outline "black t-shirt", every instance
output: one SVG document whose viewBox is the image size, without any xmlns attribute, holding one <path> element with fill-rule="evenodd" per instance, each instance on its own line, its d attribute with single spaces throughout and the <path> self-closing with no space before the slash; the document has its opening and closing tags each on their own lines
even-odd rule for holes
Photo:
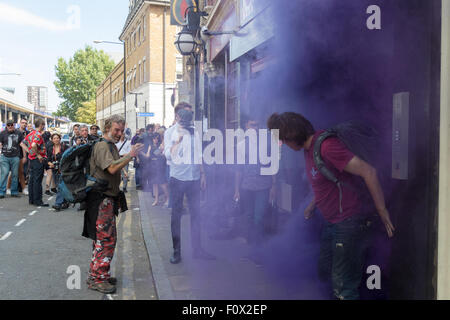
<svg viewBox="0 0 450 320">
<path fill-rule="evenodd" d="M 16 157 L 20 157 L 20 151 L 21 149 L 20 144 L 24 138 L 22 133 L 18 130 L 14 130 L 13 132 L 10 132 L 6 129 L 0 133 L 0 142 L 2 145 L 2 154 L 6 157 L 11 158 Z"/>
</svg>

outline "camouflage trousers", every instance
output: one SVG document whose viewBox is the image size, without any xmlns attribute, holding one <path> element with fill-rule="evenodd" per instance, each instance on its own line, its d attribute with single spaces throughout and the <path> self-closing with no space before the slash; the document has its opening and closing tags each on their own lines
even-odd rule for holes
<svg viewBox="0 0 450 320">
<path fill-rule="evenodd" d="M 93 242 L 93 254 L 90 266 L 89 275 L 89 280 L 93 281 L 96 283 L 107 282 L 110 277 L 110 265 L 113 258 L 116 245 L 117 237 L 116 222 L 113 210 L 113 200 L 110 198 L 106 198 L 100 203 L 96 225 L 96 236 L 97 240 Z"/>
</svg>

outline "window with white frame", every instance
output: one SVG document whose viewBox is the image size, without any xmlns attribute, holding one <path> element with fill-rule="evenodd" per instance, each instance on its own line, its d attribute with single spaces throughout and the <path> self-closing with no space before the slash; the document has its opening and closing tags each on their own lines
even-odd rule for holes
<svg viewBox="0 0 450 320">
<path fill-rule="evenodd" d="M 147 26 L 146 17 L 144 14 L 143 19 L 143 42 L 144 42 L 146 38 Z"/>
</svg>

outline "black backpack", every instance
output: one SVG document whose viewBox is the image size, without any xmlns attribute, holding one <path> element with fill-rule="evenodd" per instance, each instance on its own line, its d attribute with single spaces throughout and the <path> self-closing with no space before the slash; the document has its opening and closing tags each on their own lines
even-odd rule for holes
<svg viewBox="0 0 450 320">
<path fill-rule="evenodd" d="M 337 125 L 328 129 L 320 135 L 315 142 L 313 153 L 313 161 L 318 171 L 337 186 L 339 190 L 339 202 L 340 213 L 343 213 L 342 204 L 342 187 L 345 186 L 349 187 L 361 196 L 364 195 L 368 199 L 366 191 L 363 195 L 361 189 L 357 189 L 339 180 L 329 168 L 327 168 L 321 154 L 321 148 L 323 141 L 331 137 L 336 137 L 354 154 L 366 162 L 373 164 L 375 156 L 376 148 L 379 143 L 379 136 L 375 129 L 371 127 L 355 121 L 349 121 Z"/>
<path fill-rule="evenodd" d="M 114 144 L 103 139 L 100 139 L 91 143 L 72 147 L 65 151 L 62 157 L 60 165 L 61 171 L 61 181 L 59 188 L 65 200 L 72 203 L 76 203 L 85 201 L 89 191 L 94 190 L 100 192 L 106 191 L 109 182 L 103 180 L 97 179 L 90 175 L 90 166 L 89 162 L 94 146 L 101 141 L 106 141 L 112 153 Z"/>
</svg>

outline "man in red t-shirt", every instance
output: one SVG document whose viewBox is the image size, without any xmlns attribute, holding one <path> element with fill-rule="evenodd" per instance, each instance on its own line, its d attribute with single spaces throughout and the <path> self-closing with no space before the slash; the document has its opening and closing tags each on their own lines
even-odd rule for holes
<svg viewBox="0 0 450 320">
<path fill-rule="evenodd" d="M 27 135 L 22 145 L 28 150 L 28 158 L 30 161 L 30 179 L 28 188 L 29 194 L 29 204 L 44 207 L 48 207 L 48 204 L 43 203 L 42 198 L 42 182 L 44 174 L 44 166 L 46 155 L 45 144 L 42 135 L 45 128 L 45 122 L 42 118 L 35 121 L 35 126 L 36 130 Z"/>
<path fill-rule="evenodd" d="M 323 131 L 316 132 L 311 123 L 300 114 L 289 112 L 280 115 L 274 114 L 268 119 L 268 126 L 270 130 L 278 129 L 280 140 L 296 152 L 304 149 L 307 176 L 312 188 L 315 197 L 305 211 L 305 218 L 309 219 L 316 207 L 320 210 L 326 221 L 321 238 L 321 245 L 319 261 L 319 277 L 324 278 L 331 276 L 334 294 L 338 299 L 359 299 L 358 289 L 362 278 L 364 236 L 366 231 L 364 223 L 365 218 L 361 213 L 361 203 L 358 197 L 356 179 L 361 176 L 367 186 L 379 215 L 390 238 L 395 230 L 385 205 L 384 196 L 375 170 L 372 166 L 355 155 L 337 138 L 331 137 L 323 141 L 321 148 L 321 154 L 327 168 L 331 170 L 338 180 L 351 187 L 342 187 L 342 199 L 337 185 L 322 175 L 316 167 L 313 159 L 314 145 L 318 137 Z"/>
</svg>

